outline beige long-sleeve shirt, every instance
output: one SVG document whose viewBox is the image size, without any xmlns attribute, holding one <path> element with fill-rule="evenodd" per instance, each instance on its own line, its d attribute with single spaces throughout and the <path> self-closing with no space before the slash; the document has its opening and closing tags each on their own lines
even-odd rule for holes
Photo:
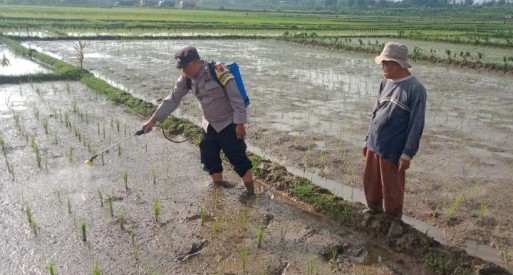
<svg viewBox="0 0 513 275">
<path fill-rule="evenodd" d="M 236 83 L 233 79 L 228 81 L 224 88 L 217 83 L 212 77 L 209 71 L 207 62 L 203 61 L 204 65 L 203 71 L 196 79 L 192 79 L 191 84 L 191 89 L 187 88 L 186 77 L 180 76 L 172 92 L 162 102 L 154 114 L 154 116 L 158 121 L 162 121 L 178 107 L 183 97 L 190 91 L 195 95 L 199 102 L 203 117 L 202 122 L 202 127 L 206 132 L 210 124 L 218 133 L 232 123 L 239 124 L 244 124 L 247 122 L 246 117 L 246 110 L 244 102 L 238 90 Z"/>
</svg>

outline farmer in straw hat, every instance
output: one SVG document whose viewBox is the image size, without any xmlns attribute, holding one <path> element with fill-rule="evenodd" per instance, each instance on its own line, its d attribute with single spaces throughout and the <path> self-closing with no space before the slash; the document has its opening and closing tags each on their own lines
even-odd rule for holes
<svg viewBox="0 0 513 275">
<path fill-rule="evenodd" d="M 369 215 L 373 215 L 384 212 L 391 220 L 391 225 L 388 233 L 388 237 L 398 237 L 403 234 L 402 215 L 405 185 L 405 171 L 410 167 L 410 162 L 417 152 L 424 127 L 426 100 L 426 91 L 423 85 L 407 70 L 412 66 L 407 62 L 408 50 L 405 45 L 392 42 L 387 42 L 380 55 L 375 57 L 375 62 L 381 65 L 385 79 L 381 83 L 378 97 L 372 112 L 369 130 L 362 151 L 365 158 L 365 166 L 363 178 L 364 191 L 369 209 L 366 211 Z"/>
</svg>

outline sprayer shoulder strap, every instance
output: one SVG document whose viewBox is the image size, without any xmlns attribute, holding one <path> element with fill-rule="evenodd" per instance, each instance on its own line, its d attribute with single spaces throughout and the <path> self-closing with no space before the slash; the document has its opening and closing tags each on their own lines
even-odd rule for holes
<svg viewBox="0 0 513 275">
<path fill-rule="evenodd" d="M 206 65 L 212 79 L 222 87 L 224 88 L 229 80 L 234 79 L 234 75 L 230 72 L 228 68 L 221 63 L 218 63 L 214 61 L 211 62 Z M 186 77 L 185 81 L 186 81 L 187 88 L 190 90 L 192 87 L 192 82 L 191 78 L 187 77 Z"/>
</svg>

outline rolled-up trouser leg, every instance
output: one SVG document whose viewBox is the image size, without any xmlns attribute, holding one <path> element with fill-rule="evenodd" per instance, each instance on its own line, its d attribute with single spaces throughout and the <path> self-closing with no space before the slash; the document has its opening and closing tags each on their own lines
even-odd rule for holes
<svg viewBox="0 0 513 275">
<path fill-rule="evenodd" d="M 379 157 L 375 154 L 369 150 L 367 150 L 365 165 L 363 176 L 364 191 L 367 203 L 367 206 L 371 209 L 379 211 L 383 211 L 383 195 L 381 177 L 380 172 L 380 168 Z"/>
<path fill-rule="evenodd" d="M 379 158 L 380 166 L 380 170 L 382 185 L 384 205 L 384 209 L 386 214 L 396 220 L 400 220 L 402 216 L 403 204 L 404 200 L 405 182 L 405 171 L 399 171 L 399 166 L 383 158 Z"/>
</svg>

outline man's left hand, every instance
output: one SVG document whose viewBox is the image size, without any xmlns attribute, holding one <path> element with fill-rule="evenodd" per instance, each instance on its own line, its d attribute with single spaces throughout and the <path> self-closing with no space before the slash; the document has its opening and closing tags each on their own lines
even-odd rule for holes
<svg viewBox="0 0 513 275">
<path fill-rule="evenodd" d="M 244 124 L 236 124 L 236 137 L 239 139 L 244 139 L 244 138 L 246 134 L 245 128 Z"/>
<path fill-rule="evenodd" d="M 410 166 L 410 160 L 402 158 L 400 158 L 399 161 L 399 171 L 406 171 Z"/>
</svg>

